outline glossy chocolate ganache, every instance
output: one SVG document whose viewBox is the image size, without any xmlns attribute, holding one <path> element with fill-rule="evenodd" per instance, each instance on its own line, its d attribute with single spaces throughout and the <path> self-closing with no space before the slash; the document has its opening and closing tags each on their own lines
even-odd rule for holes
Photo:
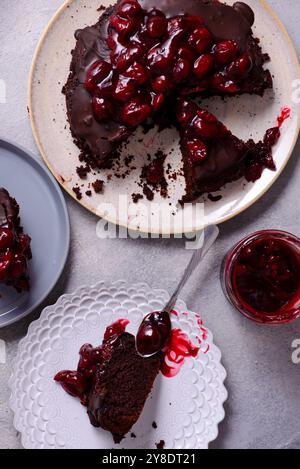
<svg viewBox="0 0 300 469">
<path fill-rule="evenodd" d="M 151 121 L 155 124 L 164 116 L 164 123 L 175 125 L 181 134 L 187 126 L 182 127 L 182 119 L 174 119 L 178 99 L 198 96 L 233 95 L 248 93 L 262 95 L 267 88 L 272 88 L 272 79 L 269 71 L 263 68 L 268 56 L 261 51 L 258 40 L 252 34 L 254 14 L 251 8 L 242 2 L 237 2 L 231 7 L 217 0 L 139 0 L 123 0 L 105 10 L 95 25 L 76 31 L 76 46 L 72 53 L 71 72 L 67 83 L 64 88 L 71 131 L 78 146 L 99 167 L 108 167 L 113 157 L 113 153 L 122 142 L 128 139 L 138 125 Z M 183 150 L 183 160 L 187 159 L 189 166 L 196 167 L 200 173 L 204 158 L 221 158 L 225 151 L 211 151 L 214 142 L 207 143 L 200 130 L 192 139 L 199 139 L 206 152 L 194 152 L 199 158 L 189 158 Z M 228 177 L 222 173 L 218 186 L 218 168 L 224 165 L 215 164 L 214 188 L 228 182 Z M 192 199 L 198 194 L 209 189 L 209 184 L 190 193 L 191 184 L 187 183 L 187 198 Z M 243 171 L 234 171 L 229 180 L 242 176 Z M 226 160 L 230 159 L 230 150 Z"/>
</svg>

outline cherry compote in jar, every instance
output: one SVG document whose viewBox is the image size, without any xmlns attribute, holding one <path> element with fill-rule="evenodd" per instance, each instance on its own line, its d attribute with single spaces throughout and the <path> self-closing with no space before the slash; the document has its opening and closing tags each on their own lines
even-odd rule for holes
<svg viewBox="0 0 300 469">
<path fill-rule="evenodd" d="M 248 318 L 258 323 L 265 324 L 277 324 L 288 323 L 300 316 L 300 239 L 289 233 L 276 230 L 267 230 L 253 233 L 242 240 L 232 248 L 225 258 L 222 268 L 221 276 L 222 286 L 225 294 L 229 300 L 236 308 L 240 312 Z"/>
</svg>

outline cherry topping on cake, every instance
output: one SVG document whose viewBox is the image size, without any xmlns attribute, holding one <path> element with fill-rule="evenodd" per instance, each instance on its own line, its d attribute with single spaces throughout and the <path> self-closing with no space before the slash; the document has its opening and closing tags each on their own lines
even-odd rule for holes
<svg viewBox="0 0 300 469">
<path fill-rule="evenodd" d="M 124 107 L 121 114 L 121 118 L 124 123 L 130 127 L 134 127 L 145 121 L 150 115 L 152 111 L 150 105 L 144 102 L 139 98 L 134 98 L 127 104 Z"/>
<path fill-rule="evenodd" d="M 85 82 L 85 88 L 92 94 L 93 94 L 97 91 L 97 87 L 99 83 L 105 79 L 110 73 L 112 68 L 110 64 L 107 62 L 103 60 L 99 60 L 94 63 L 88 70 Z"/>
<path fill-rule="evenodd" d="M 131 18 L 135 16 L 139 15 L 142 9 L 138 1 L 134 0 L 123 0 L 118 7 L 118 14 L 123 17 L 127 18 Z"/>
<path fill-rule="evenodd" d="M 201 79 L 208 75 L 211 70 L 213 69 L 214 65 L 214 60 L 212 55 L 210 54 L 203 54 L 195 61 L 194 66 L 194 73 L 197 77 Z"/>
<path fill-rule="evenodd" d="M 176 112 L 177 123 L 188 159 L 193 166 L 205 165 L 213 148 L 218 146 L 221 139 L 225 146 L 231 143 L 234 149 L 234 160 L 242 160 L 243 143 L 230 142 L 229 131 L 211 113 L 200 108 L 189 99 L 185 100 L 184 96 L 200 95 L 223 95 L 243 93 L 248 90 L 249 82 L 248 77 L 254 68 L 253 78 L 257 79 L 256 69 L 261 69 L 265 79 L 265 88 L 270 87 L 271 77 L 262 67 L 265 58 L 255 53 L 256 45 L 243 48 L 243 41 L 216 37 L 210 30 L 203 17 L 186 14 L 178 14 L 168 18 L 158 7 L 146 10 L 135 0 L 125 0 L 118 3 L 108 21 L 107 34 L 107 43 L 110 50 L 110 64 L 105 60 L 98 60 L 86 71 L 85 88 L 90 94 L 95 117 L 105 128 L 105 135 L 109 130 L 111 122 L 117 131 L 107 146 L 108 150 L 124 140 L 139 125 L 152 118 L 152 122 L 169 120 L 173 125 L 175 121 L 169 118 L 171 104 L 178 102 Z M 250 145 L 252 151 L 256 154 L 255 158 L 249 157 L 242 169 L 250 181 L 259 177 L 263 167 L 274 168 L 271 147 L 279 137 L 278 132 L 269 130 L 261 147 Z M 227 162 L 219 164 L 222 171 Z M 211 169 L 207 169 L 207 174 L 212 173 Z M 263 62 L 258 65 L 257 60 Z"/>
<path fill-rule="evenodd" d="M 217 62 L 222 65 L 228 64 L 230 63 L 236 58 L 238 50 L 238 47 L 235 41 L 231 41 L 229 40 L 227 41 L 223 41 L 217 44 L 214 48 L 213 52 Z"/>
<path fill-rule="evenodd" d="M 7 228 L 2 228 L 0 231 L 0 250 L 2 251 L 9 248 L 12 248 L 14 243 L 14 236 L 13 231 Z"/>
<path fill-rule="evenodd" d="M 188 41 L 190 45 L 191 46 L 199 53 L 203 53 L 207 51 L 208 49 L 212 44 L 212 39 L 213 41 L 212 35 L 209 30 L 205 27 L 203 26 L 204 27 L 199 27 L 194 30 L 191 34 Z"/>
<path fill-rule="evenodd" d="M 136 85 L 141 85 L 145 83 L 147 81 L 148 77 L 148 73 L 145 67 L 142 65 L 136 62 L 134 62 L 123 74 L 125 77 L 130 78 L 132 82 Z"/>
<path fill-rule="evenodd" d="M 30 245 L 31 240 L 29 236 L 23 233 L 23 229 L 20 225 L 19 212 L 19 207 L 16 201 L 9 194 L 4 188 L 0 189 L 0 282 L 13 287 L 19 292 L 25 291 L 29 290 L 28 262 L 32 257 Z"/>
<path fill-rule="evenodd" d="M 194 164 L 200 163 L 206 159 L 208 155 L 207 148 L 203 141 L 202 141 L 198 139 L 195 139 L 187 141 L 187 146 L 190 158 L 191 163 Z"/>
<path fill-rule="evenodd" d="M 159 38 L 165 35 L 167 31 L 168 23 L 166 17 L 163 14 L 159 15 L 152 16 L 148 19 L 146 24 L 147 30 L 148 35 L 152 38 Z"/>
</svg>

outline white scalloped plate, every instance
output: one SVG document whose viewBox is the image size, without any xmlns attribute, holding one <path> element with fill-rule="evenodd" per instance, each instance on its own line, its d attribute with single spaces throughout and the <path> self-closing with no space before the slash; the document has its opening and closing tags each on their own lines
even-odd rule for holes
<svg viewBox="0 0 300 469">
<path fill-rule="evenodd" d="M 114 445 L 109 433 L 91 426 L 85 409 L 78 400 L 66 394 L 60 386 L 52 380 L 56 372 L 62 369 L 76 369 L 79 348 L 84 342 L 100 345 L 106 326 L 121 317 L 131 320 L 127 331 L 135 333 L 144 315 L 149 312 L 163 307 L 169 295 L 165 290 L 153 290 L 146 284 L 127 285 L 123 280 L 109 285 L 101 282 L 94 286 L 81 287 L 72 294 L 63 295 L 55 305 L 45 308 L 39 319 L 31 324 L 27 336 L 20 342 L 18 353 L 12 367 L 13 373 L 9 381 L 11 392 L 10 405 L 14 413 L 14 425 L 21 434 L 23 446 L 28 449 L 65 449 L 156 448 L 155 444 L 162 440 L 166 442 L 165 448 L 182 449 L 206 448 L 218 435 L 218 424 L 224 417 L 223 404 L 227 397 L 227 392 L 223 384 L 227 373 L 221 364 L 221 353 L 213 343 L 212 334 L 208 331 L 201 344 L 201 351 L 196 359 L 188 359 L 177 376 L 173 378 L 158 377 L 139 420 L 133 428 L 136 438 L 126 437 L 120 445 Z M 176 306 L 180 320 L 175 315 L 172 320 L 174 325 L 183 329 L 194 342 L 199 334 L 198 315 L 188 311 L 184 302 L 179 301 Z M 157 424 L 157 430 L 151 426 L 154 420 Z"/>
<path fill-rule="evenodd" d="M 80 203 L 88 209 L 110 222 L 142 232 L 167 234 L 172 233 L 194 232 L 209 224 L 218 224 L 238 214 L 253 204 L 269 189 L 286 166 L 299 134 L 300 120 L 300 108 L 297 100 L 293 100 L 293 85 L 300 76 L 300 71 L 296 51 L 284 27 L 265 0 L 246 0 L 256 13 L 254 33 L 259 37 L 264 51 L 269 53 L 273 60 L 268 65 L 274 78 L 274 92 L 268 91 L 263 98 L 256 96 L 246 96 L 231 98 L 224 101 L 220 98 L 206 100 L 202 105 L 207 107 L 239 137 L 247 140 L 251 137 L 258 141 L 262 138 L 266 128 L 273 127 L 282 106 L 289 106 L 292 111 L 292 116 L 284 125 L 281 138 L 274 151 L 274 157 L 277 167 L 277 172 L 265 170 L 261 178 L 253 184 L 240 180 L 224 187 L 221 192 L 223 198 L 216 203 L 205 199 L 205 216 L 194 216 L 192 205 L 186 205 L 183 210 L 177 204 L 184 190 L 184 179 L 180 176 L 174 181 L 169 183 L 170 199 L 165 200 L 157 193 L 153 202 L 144 200 L 135 205 L 131 199 L 131 194 L 142 192 L 137 182 L 148 153 L 154 154 L 158 148 L 163 148 L 167 154 L 171 152 L 166 162 L 177 170 L 181 167 L 181 155 L 178 144 L 178 133 L 173 129 L 158 133 L 155 128 L 145 136 L 138 131 L 123 152 L 124 158 L 127 154 L 136 156 L 132 164 L 137 169 L 124 179 L 111 176 L 111 170 L 101 170 L 99 175 L 95 176 L 90 174 L 86 180 L 80 180 L 77 171 L 79 150 L 74 144 L 67 121 L 65 99 L 61 92 L 62 86 L 67 81 L 71 56 L 71 49 L 75 47 L 74 30 L 96 23 L 99 16 L 99 0 L 66 0 L 49 23 L 38 45 L 32 65 L 29 82 L 29 103 L 30 117 L 35 140 L 46 163 L 60 184 L 75 198 L 72 188 L 77 184 L 81 187 L 82 197 Z M 99 177 L 105 181 L 109 179 L 103 194 L 86 195 L 90 183 Z M 112 4 L 112 0 L 101 0 L 104 7 Z M 127 193 L 128 201 L 123 199 Z M 231 4 L 236 0 L 227 0 Z"/>
</svg>

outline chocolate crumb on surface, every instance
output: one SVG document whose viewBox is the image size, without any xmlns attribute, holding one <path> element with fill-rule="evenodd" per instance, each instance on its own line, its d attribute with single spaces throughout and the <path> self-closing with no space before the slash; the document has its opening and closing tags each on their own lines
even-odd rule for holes
<svg viewBox="0 0 300 469">
<path fill-rule="evenodd" d="M 155 429 L 157 429 L 157 424 L 154 420 L 152 423 L 152 427 Z"/>
<path fill-rule="evenodd" d="M 165 445 L 165 441 L 163 440 L 159 440 L 161 441 L 155 444 L 158 450 L 159 449 L 164 449 Z"/>
<path fill-rule="evenodd" d="M 154 194 L 153 190 L 151 190 L 147 184 L 144 184 L 143 188 L 143 192 L 146 197 L 149 201 L 152 201 L 154 198 Z"/>
<path fill-rule="evenodd" d="M 207 196 L 209 200 L 213 202 L 217 202 L 221 200 L 222 199 L 222 195 L 214 195 L 209 193 L 208 196 Z"/>
<path fill-rule="evenodd" d="M 104 185 L 104 181 L 97 179 L 99 180 L 94 181 L 92 184 L 92 186 L 95 192 L 96 193 L 98 194 L 103 192 Z"/>
<path fill-rule="evenodd" d="M 131 436 L 131 438 L 136 438 L 135 432 L 134 434 L 132 431 Z"/>
<path fill-rule="evenodd" d="M 132 195 L 132 199 L 134 203 L 139 203 L 137 202 L 145 197 L 141 194 L 139 194 L 133 193 Z"/>
<path fill-rule="evenodd" d="M 76 170 L 77 173 L 80 178 L 81 179 L 85 179 L 90 171 L 90 167 L 86 165 L 87 166 L 80 165 L 82 166 L 77 167 Z"/>
<path fill-rule="evenodd" d="M 76 196 L 77 200 L 81 200 L 82 199 L 82 195 L 81 190 L 79 187 L 74 186 L 72 189 Z"/>
</svg>

